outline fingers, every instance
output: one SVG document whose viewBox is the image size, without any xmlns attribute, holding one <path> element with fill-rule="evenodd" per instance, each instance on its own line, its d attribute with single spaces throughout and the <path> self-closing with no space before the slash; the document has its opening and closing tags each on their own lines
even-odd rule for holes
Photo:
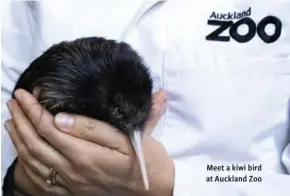
<svg viewBox="0 0 290 196">
<path fill-rule="evenodd" d="M 24 163 L 31 168 L 31 169 L 36 175 L 41 176 L 44 178 L 49 175 L 49 168 L 44 165 L 32 156 L 31 156 L 29 152 L 25 146 L 22 142 L 20 138 L 17 133 L 16 129 L 12 121 L 13 120 L 9 120 L 5 122 L 5 127 L 8 132 L 15 147 L 18 155 L 18 159 L 22 162 Z M 58 184 L 63 185 L 65 185 L 65 183 L 63 179 L 59 176 L 58 176 L 57 180 Z"/>
<path fill-rule="evenodd" d="M 22 143 L 20 138 L 15 130 L 15 126 L 13 124 L 12 120 L 7 120 L 4 125 L 9 135 L 14 146 L 15 147 L 19 158 L 24 159 L 27 161 L 33 159 L 29 154 L 24 144 Z"/>
<path fill-rule="evenodd" d="M 56 128 L 54 124 L 54 119 L 50 113 L 44 109 L 42 107 L 32 95 L 24 90 L 20 89 L 15 92 L 16 98 L 20 100 L 21 109 L 15 100 L 9 101 L 8 104 L 9 109 L 12 115 L 13 121 L 15 121 L 16 129 L 21 139 L 27 148 L 31 155 L 35 157 L 46 165 L 55 169 L 61 173 L 63 177 L 67 178 L 68 175 L 73 163 L 78 164 L 81 156 L 91 156 L 102 149 L 103 147 L 81 139 L 63 133 Z M 35 132 L 34 126 L 35 128 L 51 146 L 47 145 Z"/>
<path fill-rule="evenodd" d="M 19 160 L 22 160 L 23 164 L 25 161 L 25 167 L 24 167 L 28 177 L 30 178 L 32 182 L 38 186 L 38 188 L 42 188 L 46 193 L 53 193 L 53 195 L 60 196 L 70 196 L 71 194 L 66 190 L 60 187 L 49 187 L 42 182 L 49 173 L 48 168 L 32 157 L 27 150 L 25 146 L 21 141 L 20 138 L 17 133 L 13 124 L 12 120 L 10 120 L 5 123 L 5 127 L 8 132 L 17 151 Z M 56 183 L 61 185 L 65 184 L 64 180 L 59 176 L 57 176 Z"/>
<path fill-rule="evenodd" d="M 25 113 L 25 114 L 28 118 L 29 122 L 31 122 L 30 129 L 32 124 L 33 125 L 38 133 L 43 137 L 48 140 L 52 140 L 57 139 L 58 135 L 57 136 L 58 133 L 54 126 L 53 116 L 41 106 L 33 95 L 22 89 L 20 89 L 15 91 L 15 96 L 23 112 L 18 111 L 20 110 L 19 108 L 17 112 L 12 111 L 12 115 L 14 114 L 16 115 L 20 113 Z M 28 124 L 27 122 L 24 123 Z"/>
<path fill-rule="evenodd" d="M 37 178 L 32 179 L 32 181 L 41 179 L 44 181 L 50 174 L 50 170 L 48 167 L 44 165 L 40 162 L 36 160 L 35 160 L 32 162 L 28 162 L 24 160 L 22 160 L 19 156 L 19 160 L 24 167 L 26 167 L 26 169 L 33 173 L 32 177 L 37 176 Z M 55 184 L 57 185 L 61 185 L 62 187 L 66 186 L 66 184 L 65 180 L 61 177 L 59 173 L 57 172 Z"/>
<path fill-rule="evenodd" d="M 30 167 L 23 163 L 21 163 L 22 166 L 27 176 L 40 190 L 48 195 L 65 196 L 72 196 L 72 195 L 69 191 L 58 184 L 59 182 L 57 181 L 55 185 L 50 185 L 46 182 L 45 177 L 36 174 Z M 49 170 L 48 170 L 44 173 L 48 173 L 47 176 L 49 175 Z M 56 179 L 59 180 L 59 179 L 60 178 Z"/>
<path fill-rule="evenodd" d="M 65 167 L 68 165 L 68 161 L 60 154 L 56 151 L 38 136 L 34 128 L 20 108 L 15 100 L 8 101 L 8 107 L 11 112 L 12 117 L 12 121 L 10 120 L 5 123 L 7 129 L 13 143 L 16 148 L 19 155 L 23 159 L 28 161 L 37 159 L 44 163 L 45 163 L 49 166 L 57 169 Z"/>
<path fill-rule="evenodd" d="M 20 103 L 21 109 L 15 100 L 9 101 L 8 106 L 10 111 L 18 133 L 26 147 L 30 150 L 32 155 L 38 158 L 41 162 L 45 163 L 51 167 L 60 170 L 64 168 L 67 168 L 68 162 L 65 158 L 69 159 L 70 161 L 77 159 L 76 154 L 80 154 L 83 150 L 79 147 L 81 142 L 78 138 L 72 137 L 59 131 L 54 125 L 54 119 L 52 115 L 42 107 L 32 95 L 24 90 L 20 89 L 15 92 L 15 96 Z M 36 132 L 36 131 L 48 141 L 54 148 L 53 148 L 43 141 Z"/>
<path fill-rule="evenodd" d="M 128 138 L 123 134 L 119 132 L 113 127 L 106 123 L 82 116 L 63 113 L 59 113 L 55 118 L 55 126 L 64 132 L 79 138 L 96 143 L 103 146 L 113 148 L 120 146 L 120 142 L 124 143 L 124 142 L 128 143 Z M 166 99 L 167 95 L 164 91 L 159 91 L 153 95 L 152 104 L 152 110 L 149 117 L 148 121 L 145 127 L 146 133 L 150 134 L 153 128 L 158 121 L 162 113 L 165 109 L 167 105 Z"/>
<path fill-rule="evenodd" d="M 112 126 L 106 123 L 90 118 L 83 116 L 64 113 L 58 113 L 55 118 L 55 124 L 60 130 L 76 137 L 80 138 L 84 140 L 90 141 L 99 145 L 115 149 L 129 141 L 127 137 Z"/>
<path fill-rule="evenodd" d="M 151 135 L 152 132 L 154 127 L 155 127 L 159 120 L 161 116 L 165 110 L 167 106 L 167 95 L 165 91 L 159 91 L 154 94 L 153 93 L 152 102 L 151 111 L 149 115 L 149 117 L 145 126 L 145 134 L 147 135 Z"/>
</svg>

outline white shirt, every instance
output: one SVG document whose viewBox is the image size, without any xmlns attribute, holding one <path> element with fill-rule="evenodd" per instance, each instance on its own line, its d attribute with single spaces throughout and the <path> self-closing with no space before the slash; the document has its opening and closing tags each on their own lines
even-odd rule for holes
<svg viewBox="0 0 290 196">
<path fill-rule="evenodd" d="M 150 0 L 107 0 L 105 1 L 44 1 L 35 3 L 17 2 L 9 4 L 4 14 L 2 32 L 2 124 L 9 116 L 5 103 L 10 98 L 10 94 L 19 75 L 28 66 L 30 62 L 53 44 L 86 36 L 99 36 L 128 42 L 143 57 L 150 69 L 154 80 L 154 91 L 162 89 L 168 92 L 168 108 L 153 133 L 154 137 L 162 142 L 175 163 L 175 177 L 174 196 L 236 196 L 276 195 L 283 196 L 290 195 L 290 134 L 287 128 L 289 124 L 290 72 L 290 0 L 234 0 L 230 1 L 222 0 L 210 1 L 170 0 L 166 1 Z M 2 180 L 7 169 L 16 155 L 8 135 L 2 127 Z M 228 176 L 246 177 L 247 182 L 218 182 L 218 179 Z M 279 36 L 271 43 L 266 43 L 276 31 Z M 233 171 L 236 165 L 243 167 L 245 163 L 246 169 L 241 171 Z M 256 166 L 263 171 L 249 171 L 249 166 Z M 217 168 L 221 171 L 208 171 L 211 166 L 225 166 Z M 236 29 L 241 19 L 251 26 L 243 25 Z M 209 35 L 221 26 L 224 31 Z M 221 22 L 208 22 L 208 20 L 217 20 Z M 249 182 L 253 180 L 263 180 L 260 182 Z M 211 23 L 219 23 L 220 26 L 215 26 Z M 266 23 L 275 22 L 276 26 Z"/>
</svg>

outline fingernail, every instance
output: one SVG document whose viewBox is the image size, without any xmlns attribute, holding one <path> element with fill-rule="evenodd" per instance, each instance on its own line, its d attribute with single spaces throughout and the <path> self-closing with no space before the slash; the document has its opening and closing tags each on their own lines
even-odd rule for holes
<svg viewBox="0 0 290 196">
<path fill-rule="evenodd" d="M 7 121 L 9 120 L 5 121 L 4 126 L 7 132 L 10 133 L 11 131 L 11 127 L 9 121 Z"/>
<path fill-rule="evenodd" d="M 57 114 L 55 118 L 55 122 L 58 127 L 61 128 L 66 129 L 71 128 L 74 122 L 74 117 L 73 117 L 70 115 L 62 113 L 58 114 Z"/>
<path fill-rule="evenodd" d="M 20 100 L 22 99 L 22 95 L 21 91 L 17 90 L 16 90 L 14 94 L 17 99 Z"/>
<path fill-rule="evenodd" d="M 11 100 L 10 100 L 8 101 L 7 101 L 6 105 L 10 113 L 11 113 L 12 109 Z"/>
</svg>

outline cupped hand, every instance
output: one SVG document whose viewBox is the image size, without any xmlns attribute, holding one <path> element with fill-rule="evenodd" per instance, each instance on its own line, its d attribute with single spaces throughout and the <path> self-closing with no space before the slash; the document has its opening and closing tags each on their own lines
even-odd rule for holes
<svg viewBox="0 0 290 196">
<path fill-rule="evenodd" d="M 160 142 L 150 137 L 150 133 L 159 119 L 162 112 L 166 107 L 166 97 L 164 92 L 159 92 L 154 95 L 152 105 L 153 110 L 147 123 L 143 140 L 143 148 L 150 186 L 150 191 L 145 191 L 138 161 L 136 157 L 129 138 L 125 135 L 106 123 L 78 115 L 58 114 L 55 118 L 42 108 L 34 97 L 30 94 L 23 90 L 19 90 L 15 93 L 17 101 L 13 100 L 8 103 L 12 116 L 14 129 L 10 133 L 12 139 L 18 151 L 20 159 L 25 163 L 27 168 L 38 168 L 31 171 L 38 171 L 39 176 L 45 176 L 49 168 L 54 168 L 57 172 L 57 185 L 64 190 L 68 190 L 66 194 L 80 195 L 84 196 L 88 195 L 105 196 L 119 195 L 134 196 L 138 195 L 151 196 L 159 195 L 166 196 L 172 196 L 174 172 L 173 162 Z M 37 179 L 30 176 L 37 183 L 41 179 Z M 48 142 L 44 142 L 43 138 Z"/>
</svg>

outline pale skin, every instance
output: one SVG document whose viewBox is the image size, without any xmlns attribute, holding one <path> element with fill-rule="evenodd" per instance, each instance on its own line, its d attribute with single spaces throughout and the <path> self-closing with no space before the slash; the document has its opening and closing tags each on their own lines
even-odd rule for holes
<svg viewBox="0 0 290 196">
<path fill-rule="evenodd" d="M 166 107 L 166 93 L 162 91 L 158 92 L 153 95 L 152 107 L 153 108 L 145 128 L 145 133 L 143 139 L 143 149 L 147 167 L 150 185 L 150 191 L 145 191 L 138 163 L 130 141 L 128 137 L 106 123 L 82 116 L 74 115 L 70 115 L 71 119 L 67 122 L 60 120 L 65 114 L 59 114 L 55 117 L 42 108 L 34 96 L 24 90 L 20 89 L 15 92 L 16 100 L 12 99 L 7 104 L 12 118 L 6 122 L 6 128 L 17 150 L 19 161 L 16 168 L 15 177 L 17 185 L 32 195 L 79 196 L 123 196 L 172 196 L 173 192 L 174 176 L 174 166 L 172 160 L 161 143 L 150 136 L 153 129 Z M 53 168 L 58 172 L 56 185 L 50 186 L 46 184 L 44 179 L 49 173 L 49 168 Z M 47 142 L 42 139 L 43 137 Z"/>
</svg>

